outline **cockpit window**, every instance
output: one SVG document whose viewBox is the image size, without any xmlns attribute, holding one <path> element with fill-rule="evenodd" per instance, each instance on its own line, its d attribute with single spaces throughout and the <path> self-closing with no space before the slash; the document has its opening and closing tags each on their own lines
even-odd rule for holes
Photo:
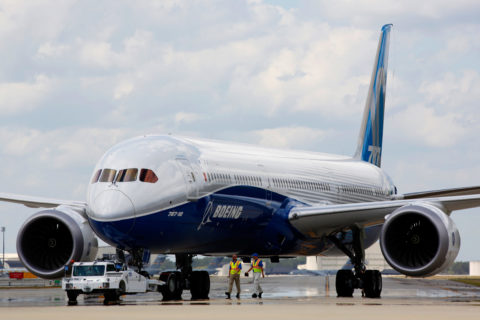
<svg viewBox="0 0 480 320">
<path fill-rule="evenodd" d="M 91 182 L 92 184 L 98 182 L 100 175 L 102 170 L 100 168 L 94 175 Z"/>
<path fill-rule="evenodd" d="M 156 175 L 152 170 L 148 169 L 141 169 L 140 176 L 140 181 L 145 182 L 151 183 L 155 183 L 158 181 L 158 177 Z"/>
<path fill-rule="evenodd" d="M 99 181 L 100 182 L 113 182 L 114 179 L 116 174 L 116 170 L 110 169 L 104 169 L 101 174 Z"/>
<path fill-rule="evenodd" d="M 129 168 L 131 169 L 126 169 L 120 170 L 117 176 L 116 181 L 117 182 L 129 182 L 136 181 L 138 173 L 138 169 L 134 168 Z"/>
</svg>

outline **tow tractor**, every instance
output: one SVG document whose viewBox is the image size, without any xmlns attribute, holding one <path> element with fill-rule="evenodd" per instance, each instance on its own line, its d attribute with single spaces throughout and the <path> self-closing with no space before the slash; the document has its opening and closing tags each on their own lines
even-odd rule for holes
<svg viewBox="0 0 480 320">
<path fill-rule="evenodd" d="M 141 274 L 127 268 L 124 264 L 111 261 L 95 261 L 93 262 L 76 262 L 72 264 L 70 276 L 66 274 L 62 281 L 62 289 L 66 291 L 69 305 L 76 305 L 78 294 L 84 294 L 99 293 L 103 294 L 105 298 L 104 303 L 116 302 L 121 295 L 129 294 L 144 293 L 148 291 L 157 291 L 163 283 L 162 281 L 148 279 L 148 274 L 143 273 Z"/>
</svg>

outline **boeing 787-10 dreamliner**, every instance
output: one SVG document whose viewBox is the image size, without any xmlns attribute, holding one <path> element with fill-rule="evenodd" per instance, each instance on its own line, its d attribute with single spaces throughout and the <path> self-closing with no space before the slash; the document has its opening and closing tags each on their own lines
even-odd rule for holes
<svg viewBox="0 0 480 320">
<path fill-rule="evenodd" d="M 346 255 L 352 262 L 353 270 L 339 270 L 336 277 L 337 296 L 352 296 L 355 288 L 362 288 L 367 297 L 379 297 L 382 289 L 382 279 L 379 270 L 366 270 L 364 250 L 379 239 L 383 255 L 394 269 L 405 275 L 421 277 L 438 273 L 453 262 L 460 248 L 459 232 L 450 216 L 452 211 L 480 206 L 480 186 L 400 195 L 391 180 L 381 168 L 382 145 L 388 54 L 391 24 L 382 27 L 356 151 L 352 157 L 311 152 L 283 150 L 226 142 L 162 135 L 151 135 L 134 138 L 115 145 L 104 154 L 94 169 L 85 202 L 56 200 L 0 193 L 0 200 L 14 202 L 43 209 L 26 220 L 17 235 L 17 250 L 20 258 L 28 270 L 42 278 L 58 278 L 64 274 L 64 265 L 72 259 L 76 261 L 92 260 L 95 256 L 98 237 L 122 252 L 127 251 L 141 263 L 142 256 L 151 253 L 175 254 L 178 271 L 162 274 L 161 278 L 167 282 L 163 291 L 164 299 L 180 299 L 183 289 L 190 289 L 193 298 L 208 298 L 210 282 L 208 272 L 192 271 L 192 256 L 197 255 L 228 256 L 235 254 L 245 258 L 256 252 L 262 257 L 276 261 L 283 257 L 321 255 L 325 256 Z"/>
</svg>

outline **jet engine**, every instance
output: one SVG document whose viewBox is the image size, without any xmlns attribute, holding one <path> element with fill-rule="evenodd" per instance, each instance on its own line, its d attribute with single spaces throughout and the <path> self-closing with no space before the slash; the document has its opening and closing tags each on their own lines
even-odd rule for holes
<svg viewBox="0 0 480 320">
<path fill-rule="evenodd" d="M 411 276 L 423 277 L 435 274 L 443 270 L 452 264 L 456 257 L 460 248 L 460 236 L 457 228 L 452 219 L 440 208 L 428 203 L 418 203 L 420 204 L 406 205 L 396 210 L 388 216 L 381 232 L 380 241 L 381 250 L 386 260 L 394 269 L 403 274 Z"/>
<path fill-rule="evenodd" d="M 86 261 L 95 259 L 98 248 L 98 241 L 85 216 L 70 207 L 61 206 L 51 210 L 46 210 L 35 213 L 25 221 L 17 235 L 17 251 L 20 259 L 27 269 L 34 274 L 42 278 L 49 279 L 55 279 L 64 276 L 64 267 L 70 260 L 79 261 Z"/>
</svg>

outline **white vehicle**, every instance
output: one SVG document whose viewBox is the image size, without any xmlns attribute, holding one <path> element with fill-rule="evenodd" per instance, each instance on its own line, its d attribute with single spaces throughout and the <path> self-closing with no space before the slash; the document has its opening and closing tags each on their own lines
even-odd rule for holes
<svg viewBox="0 0 480 320">
<path fill-rule="evenodd" d="M 128 294 L 144 293 L 148 291 L 156 291 L 160 282 L 156 280 L 149 280 L 144 276 L 132 270 L 127 270 L 120 264 L 116 264 L 110 261 L 97 261 L 93 262 L 77 262 L 72 265 L 71 276 L 62 278 L 62 288 L 66 291 L 68 298 L 68 304 L 72 305 L 77 303 L 78 294 L 103 293 L 105 298 L 105 303 L 112 301 L 117 301 L 121 295 Z"/>
</svg>

